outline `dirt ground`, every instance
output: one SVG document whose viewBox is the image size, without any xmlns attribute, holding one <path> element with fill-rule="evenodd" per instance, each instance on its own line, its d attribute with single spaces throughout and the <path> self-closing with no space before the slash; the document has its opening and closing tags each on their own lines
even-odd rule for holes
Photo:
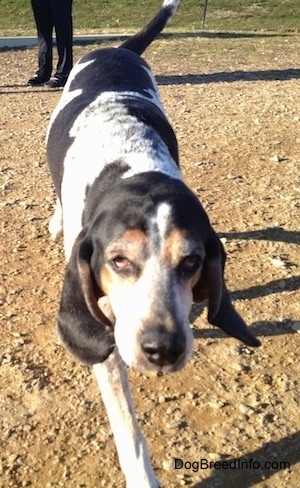
<svg viewBox="0 0 300 488">
<path fill-rule="evenodd" d="M 146 56 L 158 78 L 162 99 L 178 136 L 183 174 L 187 182 L 200 198 L 224 244 L 228 255 L 226 278 L 236 307 L 263 343 L 261 348 L 252 350 L 207 324 L 205 311 L 198 307 L 192 308 L 191 323 L 195 337 L 195 351 L 189 366 L 174 375 L 152 378 L 130 371 L 131 386 L 140 424 L 149 444 L 153 464 L 164 488 L 190 486 L 202 488 L 299 487 L 300 471 L 300 370 L 299 357 L 300 329 L 299 226 L 300 101 L 300 37 L 279 35 L 211 36 L 168 37 L 153 44 Z M 0 101 L 1 282 L 0 301 L 1 326 L 0 373 L 0 487 L 69 488 L 124 487 L 110 428 L 91 369 L 75 363 L 58 342 L 55 331 L 55 321 L 65 265 L 61 243 L 52 243 L 47 228 L 53 208 L 53 190 L 45 155 L 45 134 L 50 115 L 60 96 L 60 91 L 26 87 L 26 81 L 36 68 L 36 49 L 1 52 Z M 75 59 L 91 47 L 75 47 Z M 174 469 L 174 458 L 181 458 L 185 468 Z M 228 465 L 219 466 L 218 461 L 227 461 Z"/>
</svg>

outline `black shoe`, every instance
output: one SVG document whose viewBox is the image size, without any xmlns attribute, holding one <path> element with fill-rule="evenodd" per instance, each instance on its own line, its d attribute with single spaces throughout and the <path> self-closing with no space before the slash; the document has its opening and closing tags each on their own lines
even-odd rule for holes
<svg viewBox="0 0 300 488">
<path fill-rule="evenodd" d="M 28 80 L 27 84 L 31 86 L 38 86 L 43 85 L 50 79 L 47 77 L 43 77 L 37 74 L 35 74 Z"/>
<path fill-rule="evenodd" d="M 55 77 L 50 78 L 50 80 L 45 83 L 46 86 L 50 88 L 57 88 L 64 87 L 66 83 L 67 79 L 67 77 L 57 76 L 53 76 Z"/>
</svg>

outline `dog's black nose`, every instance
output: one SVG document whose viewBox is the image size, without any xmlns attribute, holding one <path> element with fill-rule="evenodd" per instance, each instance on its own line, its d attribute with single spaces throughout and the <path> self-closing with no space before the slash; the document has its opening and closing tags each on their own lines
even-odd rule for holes
<svg viewBox="0 0 300 488">
<path fill-rule="evenodd" d="M 151 328 L 142 334 L 141 339 L 141 346 L 144 353 L 148 360 L 152 363 L 159 366 L 170 365 L 175 363 L 185 351 L 186 343 L 184 335 L 178 332 L 171 332 L 167 331 L 163 328 Z"/>
</svg>

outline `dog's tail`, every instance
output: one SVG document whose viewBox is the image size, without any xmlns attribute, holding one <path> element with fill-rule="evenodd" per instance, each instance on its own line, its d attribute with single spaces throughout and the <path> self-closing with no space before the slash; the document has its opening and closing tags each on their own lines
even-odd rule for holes
<svg viewBox="0 0 300 488">
<path fill-rule="evenodd" d="M 125 41 L 120 47 L 125 48 L 134 52 L 141 56 L 144 51 L 151 43 L 163 29 L 172 17 L 176 10 L 180 0 L 164 0 L 162 5 L 160 9 L 157 13 L 148 24 L 137 33 L 130 38 Z"/>
</svg>

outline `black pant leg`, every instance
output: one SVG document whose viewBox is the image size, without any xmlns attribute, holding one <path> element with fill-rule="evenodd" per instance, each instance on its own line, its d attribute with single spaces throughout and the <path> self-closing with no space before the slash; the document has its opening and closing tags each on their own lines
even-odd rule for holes
<svg viewBox="0 0 300 488">
<path fill-rule="evenodd" d="M 58 54 L 58 61 L 55 75 L 67 77 L 73 65 L 73 34 L 72 11 L 72 0 L 51 0 L 53 16 L 54 26 L 56 34 L 56 38 Z"/>
<path fill-rule="evenodd" d="M 53 22 L 51 10 L 51 0 L 31 0 L 33 12 L 36 24 L 38 37 L 38 69 L 37 74 L 43 78 L 47 79 L 50 78 L 52 70 L 52 44 Z"/>
</svg>

